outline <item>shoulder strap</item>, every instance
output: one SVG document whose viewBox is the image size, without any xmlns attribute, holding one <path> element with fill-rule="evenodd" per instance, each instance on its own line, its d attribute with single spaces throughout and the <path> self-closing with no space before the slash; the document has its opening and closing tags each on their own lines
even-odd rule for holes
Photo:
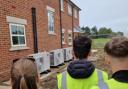
<svg viewBox="0 0 128 89">
<path fill-rule="evenodd" d="M 103 73 L 101 70 L 97 70 L 98 78 L 98 85 L 100 89 L 109 89 L 108 85 L 104 82 Z"/>
<path fill-rule="evenodd" d="M 56 89 L 58 89 L 58 78 L 56 76 L 56 81 L 57 79 L 56 84 Z"/>
<path fill-rule="evenodd" d="M 67 89 L 67 75 L 66 77 L 67 72 L 65 70 L 62 74 L 62 80 L 61 85 L 61 89 Z"/>
</svg>

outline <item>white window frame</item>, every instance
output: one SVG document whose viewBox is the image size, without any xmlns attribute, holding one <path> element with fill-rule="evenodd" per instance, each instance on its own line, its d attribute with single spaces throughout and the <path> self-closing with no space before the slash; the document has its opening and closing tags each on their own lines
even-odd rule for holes
<svg viewBox="0 0 128 89">
<path fill-rule="evenodd" d="M 74 17 L 77 18 L 78 18 L 78 10 L 76 9 L 74 9 Z"/>
<path fill-rule="evenodd" d="M 65 39 L 65 29 L 62 29 L 62 35 L 63 33 L 62 38 L 62 44 L 66 44 Z"/>
<path fill-rule="evenodd" d="M 54 12 L 50 10 L 47 10 L 47 14 L 51 13 L 50 14 L 52 13 L 53 15 L 53 30 L 52 32 L 49 28 L 50 25 L 49 24 L 51 23 L 49 20 L 50 19 L 48 14 L 48 35 L 49 34 L 55 34 L 55 21 Z M 49 22 L 50 22 L 50 23 L 49 23 Z"/>
<path fill-rule="evenodd" d="M 72 31 L 70 29 L 68 32 L 68 46 L 69 44 L 71 46 L 73 43 L 72 35 Z M 70 38 L 69 36 L 70 34 L 71 36 Z M 70 43 L 69 41 L 70 39 L 71 41 Z"/>
<path fill-rule="evenodd" d="M 61 2 L 61 11 L 64 11 L 64 0 L 61 0 L 60 4 Z"/>
<path fill-rule="evenodd" d="M 68 14 L 72 16 L 73 12 L 72 11 L 72 5 L 68 3 Z"/>
<path fill-rule="evenodd" d="M 10 34 L 11 42 L 11 46 L 14 47 L 24 47 L 22 46 L 26 47 L 27 46 L 26 39 L 26 38 L 25 25 L 12 23 L 9 23 Z M 18 26 L 22 26 L 24 29 L 24 35 L 13 35 L 12 32 L 11 26 L 13 25 Z M 24 36 L 25 40 L 25 44 L 14 45 L 13 42 L 12 36 L 13 37 L 14 36 Z"/>
</svg>

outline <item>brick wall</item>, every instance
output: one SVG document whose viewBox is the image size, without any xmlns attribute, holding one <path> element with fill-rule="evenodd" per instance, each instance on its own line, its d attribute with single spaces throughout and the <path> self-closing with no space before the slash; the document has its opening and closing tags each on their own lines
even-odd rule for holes
<svg viewBox="0 0 128 89">
<path fill-rule="evenodd" d="M 65 29 L 65 44 L 63 44 L 63 47 L 67 47 L 71 45 L 68 44 L 68 31 L 71 30 L 72 31 L 74 27 L 79 27 L 79 10 L 78 10 L 78 14 L 77 12 L 78 16 L 77 20 L 74 16 L 74 9 L 78 9 L 78 8 L 74 8 L 74 5 L 73 8 L 73 21 L 72 19 L 72 15 L 69 15 L 68 10 L 68 0 L 65 0 L 64 3 L 64 11 L 62 11 L 62 28 Z M 74 33 L 74 36 L 78 35 L 78 33 Z M 72 24 L 73 22 L 73 26 Z"/>
<path fill-rule="evenodd" d="M 31 8 L 34 7 L 36 8 L 37 23 L 37 27 L 38 43 L 39 52 L 48 51 L 56 49 L 61 48 L 61 43 L 60 26 L 60 22 L 59 5 L 59 0 L 53 0 L 55 1 L 49 0 L 1 0 L 0 3 L 0 81 L 7 80 L 10 78 L 10 72 L 11 62 L 12 60 L 17 58 L 21 58 L 34 53 L 33 38 L 32 23 L 32 19 Z M 9 28 L 9 24 L 6 19 L 6 16 L 10 16 L 27 20 L 27 25 L 25 25 L 25 27 L 27 47 L 29 47 L 29 49 L 17 51 L 10 51 L 11 45 L 10 32 Z M 48 22 L 47 11 L 46 7 L 49 6 L 55 9 L 55 16 L 54 14 L 55 20 L 55 35 L 49 35 L 48 32 Z M 63 28 L 66 29 L 65 38 L 66 38 L 66 42 L 67 44 L 68 30 L 71 29 L 72 31 L 72 17 L 68 15 L 68 11 L 67 2 L 65 2 L 65 10 L 63 13 L 62 19 L 63 23 Z M 79 25 L 79 20 L 80 19 L 76 20 L 74 24 L 77 25 Z M 65 45 L 65 47 L 68 47 L 68 45 Z"/>
<path fill-rule="evenodd" d="M 48 22 L 47 17 L 47 12 L 46 8 L 44 8 L 45 10 L 44 14 L 45 14 L 44 20 L 45 19 L 44 21 L 45 25 L 44 25 L 46 29 L 45 28 L 46 32 L 44 33 L 44 37 L 43 37 L 45 40 L 44 39 L 45 43 L 44 41 L 45 47 L 44 46 L 45 50 L 48 50 L 49 51 L 54 49 L 61 48 L 61 37 L 60 33 L 61 35 L 60 28 L 60 13 L 58 7 L 59 9 L 59 0 L 53 0 L 55 1 L 49 0 L 44 0 L 45 4 L 46 7 L 47 5 L 55 9 L 55 14 L 54 12 L 55 16 L 54 18 L 55 22 L 55 29 L 54 27 L 55 31 L 55 35 L 48 35 L 48 30 L 47 32 L 48 26 L 47 22 L 48 24 L 47 20 Z"/>
<path fill-rule="evenodd" d="M 29 13 L 30 11 L 29 12 L 29 7 L 27 6 L 27 2 L 25 2 L 25 0 L 3 0 L 1 1 L 0 16 L 0 29 L 1 27 L 0 32 L 0 52 L 1 50 L 0 57 L 0 80 L 5 80 L 9 79 L 10 75 L 9 77 L 10 71 L 10 66 L 12 59 L 23 57 L 29 54 L 33 53 L 33 40 L 31 39 L 32 35 L 31 24 L 29 21 L 31 21 L 31 13 Z M 10 32 L 9 27 L 9 23 L 7 23 L 6 18 L 6 16 L 12 16 L 20 18 L 27 19 L 28 23 L 28 25 L 26 25 L 26 31 L 27 45 L 30 49 L 28 50 L 16 51 L 12 52 L 8 50 L 11 48 Z"/>
<path fill-rule="evenodd" d="M 79 12 L 76 14 L 78 14 L 78 18 L 74 18 L 74 21 L 73 19 L 74 23 L 74 27 L 79 27 Z M 80 35 L 80 33 L 74 32 L 74 38 Z M 76 9 L 76 8 L 75 7 L 75 9 Z"/>
</svg>

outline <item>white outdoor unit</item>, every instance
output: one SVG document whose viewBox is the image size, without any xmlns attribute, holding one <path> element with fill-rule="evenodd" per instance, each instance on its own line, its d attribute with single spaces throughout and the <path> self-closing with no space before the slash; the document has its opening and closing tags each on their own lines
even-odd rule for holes
<svg viewBox="0 0 128 89">
<path fill-rule="evenodd" d="M 35 59 L 37 66 L 38 72 L 41 73 L 46 72 L 44 71 L 50 70 L 50 56 L 48 52 L 45 52 L 41 53 L 33 54 L 29 55 L 29 57 L 33 57 Z"/>
<path fill-rule="evenodd" d="M 57 57 L 56 59 L 56 54 L 57 56 L 56 50 L 54 50 L 50 52 L 50 66 L 58 66 L 59 65 L 59 61 Z"/>
<path fill-rule="evenodd" d="M 66 62 L 70 60 L 67 58 L 67 48 L 63 48 L 63 49 L 64 61 Z"/>
<path fill-rule="evenodd" d="M 57 52 L 57 57 L 59 61 L 59 64 L 63 64 L 64 62 L 64 58 L 63 49 L 58 49 Z"/>
<path fill-rule="evenodd" d="M 69 61 L 73 58 L 72 51 L 72 47 L 68 47 L 70 48 L 64 48 L 63 50 L 64 60 L 65 62 Z"/>
<path fill-rule="evenodd" d="M 61 49 L 56 49 L 58 50 L 54 50 L 50 52 L 50 65 L 54 67 L 55 67 L 63 63 L 64 63 L 63 50 Z"/>
<path fill-rule="evenodd" d="M 66 50 L 67 54 L 68 55 L 66 55 L 68 60 L 72 60 L 73 56 L 72 50 L 73 52 L 72 47 L 70 47 L 66 49 L 67 51 Z"/>
</svg>

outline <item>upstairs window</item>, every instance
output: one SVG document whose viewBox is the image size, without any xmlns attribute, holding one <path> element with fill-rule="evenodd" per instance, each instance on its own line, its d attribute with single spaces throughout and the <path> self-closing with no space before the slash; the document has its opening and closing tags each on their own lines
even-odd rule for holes
<svg viewBox="0 0 128 89">
<path fill-rule="evenodd" d="M 71 4 L 68 4 L 68 14 L 71 15 L 72 15 L 72 8 Z"/>
<path fill-rule="evenodd" d="M 64 11 L 64 0 L 61 0 L 61 11 Z"/>
<path fill-rule="evenodd" d="M 77 18 L 78 18 L 78 13 L 77 9 L 74 9 L 74 17 Z"/>
<path fill-rule="evenodd" d="M 50 34 L 54 34 L 54 12 L 50 11 L 49 9 L 48 12 L 48 33 Z"/>
<path fill-rule="evenodd" d="M 12 46 L 26 46 L 26 39 L 25 30 L 25 26 L 24 25 L 16 24 L 10 24 L 10 28 L 11 42 Z"/>
</svg>

